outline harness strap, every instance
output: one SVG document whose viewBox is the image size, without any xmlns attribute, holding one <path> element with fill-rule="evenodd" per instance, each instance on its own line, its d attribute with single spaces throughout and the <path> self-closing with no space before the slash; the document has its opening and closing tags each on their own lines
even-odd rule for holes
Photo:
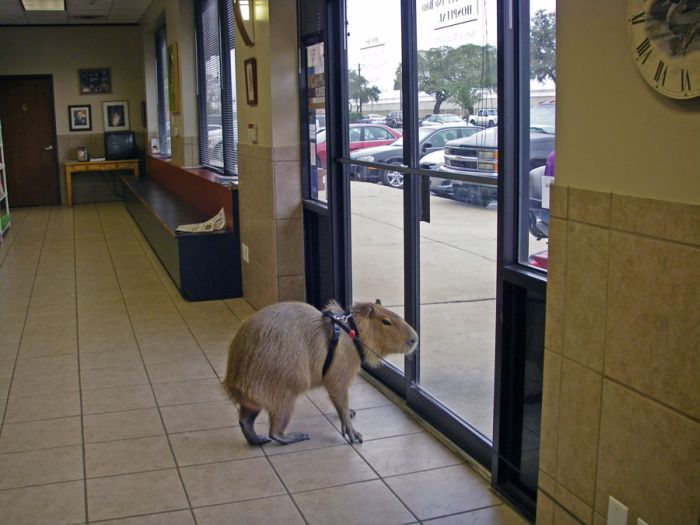
<svg viewBox="0 0 700 525">
<path fill-rule="evenodd" d="M 339 340 L 340 327 L 344 330 L 353 341 L 361 361 L 363 363 L 365 359 L 365 351 L 359 338 L 359 334 L 356 323 L 350 314 L 337 314 L 327 310 L 323 312 L 323 317 L 328 317 L 331 321 L 332 333 L 322 371 L 322 375 L 324 378 L 332 363 Z M 349 323 L 346 326 L 345 322 Z"/>
</svg>

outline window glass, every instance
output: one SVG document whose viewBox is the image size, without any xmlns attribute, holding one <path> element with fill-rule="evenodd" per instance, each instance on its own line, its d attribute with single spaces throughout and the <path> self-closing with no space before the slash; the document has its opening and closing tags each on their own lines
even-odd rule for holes
<svg viewBox="0 0 700 525">
<path fill-rule="evenodd" d="M 155 36 L 156 54 L 157 99 L 158 125 L 158 152 L 163 155 L 169 156 L 171 153 L 171 145 L 170 124 L 168 106 L 168 81 L 167 58 L 167 36 L 166 27 L 164 26 L 157 31 Z"/>
<path fill-rule="evenodd" d="M 311 199 L 327 202 L 327 195 L 326 172 L 327 168 L 326 149 L 325 79 L 324 70 L 324 43 L 317 43 L 305 47 L 306 89 L 307 89 L 306 102 L 309 126 L 307 139 L 309 144 L 309 195 Z"/>
</svg>

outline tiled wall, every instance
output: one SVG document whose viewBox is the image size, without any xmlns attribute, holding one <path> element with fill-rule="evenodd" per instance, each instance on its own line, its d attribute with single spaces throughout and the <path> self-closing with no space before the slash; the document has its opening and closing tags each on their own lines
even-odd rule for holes
<svg viewBox="0 0 700 525">
<path fill-rule="evenodd" d="M 650 524 L 698 524 L 700 515 L 700 206 L 690 205 L 556 186 L 552 188 L 543 406 L 537 525 L 576 523 L 605 524 L 610 494 L 630 508 L 630 524 L 640 517 Z"/>
<path fill-rule="evenodd" d="M 285 300 L 304 300 L 302 213 L 299 151 L 297 147 L 274 148 L 239 143 L 239 201 L 241 241 L 249 247 L 249 262 L 242 261 L 243 286 L 245 299 L 257 309 L 272 303 Z"/>
</svg>

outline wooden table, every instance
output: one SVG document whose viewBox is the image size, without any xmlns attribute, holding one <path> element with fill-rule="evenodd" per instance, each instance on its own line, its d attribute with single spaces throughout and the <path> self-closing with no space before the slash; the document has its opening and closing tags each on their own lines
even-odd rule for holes
<svg viewBox="0 0 700 525">
<path fill-rule="evenodd" d="M 64 168 L 66 183 L 66 197 L 68 206 L 72 206 L 72 174 L 76 172 L 106 171 L 127 170 L 133 171 L 134 175 L 138 177 L 139 173 L 139 159 L 125 159 L 123 160 L 112 160 L 76 161 L 68 161 L 64 163 Z"/>
</svg>

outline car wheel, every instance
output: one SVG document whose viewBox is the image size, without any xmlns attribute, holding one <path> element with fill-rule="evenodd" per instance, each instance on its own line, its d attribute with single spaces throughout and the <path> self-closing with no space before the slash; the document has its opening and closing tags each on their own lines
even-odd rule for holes
<svg viewBox="0 0 700 525">
<path fill-rule="evenodd" d="M 403 181 L 404 177 L 400 172 L 391 170 L 386 170 L 382 176 L 382 183 L 387 186 L 400 189 L 403 187 Z"/>
<path fill-rule="evenodd" d="M 488 123 L 488 127 L 491 127 L 495 126 L 495 122 L 492 120 L 491 119 Z"/>
</svg>

